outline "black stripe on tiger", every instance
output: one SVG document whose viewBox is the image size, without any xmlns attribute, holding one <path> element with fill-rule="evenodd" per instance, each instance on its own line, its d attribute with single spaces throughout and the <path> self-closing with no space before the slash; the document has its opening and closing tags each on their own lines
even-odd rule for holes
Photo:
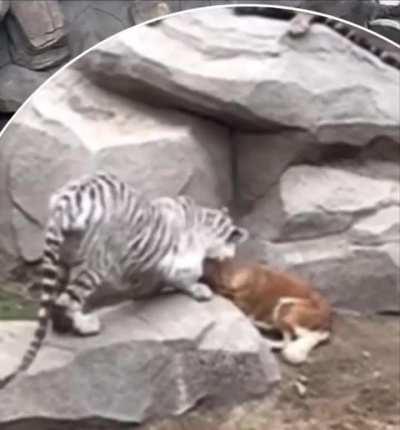
<svg viewBox="0 0 400 430">
<path fill-rule="evenodd" d="M 375 45 L 369 40 L 367 36 L 362 34 L 362 29 L 354 28 L 347 24 L 328 17 L 317 15 L 313 15 L 310 23 L 319 23 L 325 25 L 363 49 L 371 53 L 378 58 L 384 63 L 399 70 L 400 70 L 400 59 L 388 51 Z"/>
<path fill-rule="evenodd" d="M 348 39 L 361 48 L 370 52 L 377 57 L 384 63 L 399 70 L 400 70 L 400 58 L 393 54 L 389 51 L 374 45 L 368 38 L 366 34 L 362 34 L 362 30 L 354 27 L 337 19 L 312 13 L 313 7 L 310 7 L 310 13 L 306 13 L 310 15 L 310 23 L 319 23 L 327 26 L 339 34 Z M 295 19 L 298 14 L 304 14 L 307 12 L 298 12 L 294 9 L 283 9 L 275 7 L 257 6 L 241 6 L 233 8 L 236 15 L 253 15 L 286 20 Z M 400 5 L 394 6 L 389 6 L 377 5 L 379 9 L 378 14 L 374 19 L 372 15 L 367 21 L 385 16 L 399 17 Z M 308 10 L 307 4 L 296 6 Z M 314 11 L 324 12 L 323 8 Z M 333 4 L 335 0 L 330 0 Z M 360 4 L 364 0 L 359 0 Z"/>
<path fill-rule="evenodd" d="M 166 237 L 167 233 L 165 223 L 162 222 L 162 217 L 160 214 L 157 218 L 155 231 L 158 233 L 151 238 L 151 239 L 147 245 L 141 259 L 141 267 L 144 271 L 151 267 L 151 263 L 156 257 L 158 253 L 160 258 L 165 254 L 171 249 L 171 240 L 164 242 L 162 247 L 160 246 L 163 241 Z"/>
<path fill-rule="evenodd" d="M 5 385 L 30 366 L 39 351 L 47 330 L 49 317 L 57 331 L 72 331 L 81 335 L 97 334 L 101 325 L 94 317 L 83 313 L 86 298 L 103 282 L 118 283 L 145 275 L 145 279 L 156 283 L 145 287 L 155 292 L 159 288 L 160 281 L 177 282 L 181 289 L 190 292 L 190 287 L 201 275 L 198 271 L 202 258 L 210 252 L 220 254 L 231 252 L 232 245 L 230 238 L 231 230 L 236 228 L 228 214 L 223 211 L 210 209 L 197 205 L 190 197 L 167 198 L 160 204 L 154 203 L 128 184 L 109 174 L 95 174 L 67 183 L 50 197 L 50 211 L 45 237 L 45 245 L 41 270 L 41 281 L 42 293 L 37 327 L 33 338 L 16 371 L 1 381 L 0 386 Z M 185 260 L 188 251 L 195 251 L 193 267 L 189 266 L 184 272 L 184 281 L 179 259 Z M 132 279 L 132 298 L 136 292 L 141 293 L 139 283 Z M 192 270 L 192 278 L 186 275 Z"/>
<path fill-rule="evenodd" d="M 40 284 L 42 292 L 41 293 L 39 309 L 37 315 L 37 327 L 27 350 L 23 356 L 20 364 L 15 371 L 6 377 L 0 380 L 0 389 L 5 386 L 18 376 L 18 374 L 27 370 L 35 359 L 41 347 L 47 332 L 51 311 L 57 291 L 60 286 L 59 277 L 61 269 L 58 262 L 60 247 L 62 244 L 62 235 L 54 220 L 50 219 L 47 228 L 41 266 L 39 270 L 41 278 Z"/>
</svg>

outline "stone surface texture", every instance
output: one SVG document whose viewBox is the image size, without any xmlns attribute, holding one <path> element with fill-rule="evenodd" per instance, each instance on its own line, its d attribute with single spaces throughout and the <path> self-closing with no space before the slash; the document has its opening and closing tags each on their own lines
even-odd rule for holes
<svg viewBox="0 0 400 430">
<path fill-rule="evenodd" d="M 117 92 L 135 91 L 140 87 L 147 90 L 143 97 L 149 97 L 156 91 L 168 94 L 163 103 L 168 106 L 193 111 L 199 114 L 210 116 L 238 127 L 257 130 L 287 128 L 304 128 L 316 142 L 324 144 L 342 142 L 363 146 L 379 134 L 392 139 L 397 138 L 399 107 L 397 100 L 384 96 L 389 92 L 397 90 L 398 72 L 391 68 L 381 69 L 379 62 L 369 54 L 324 27 L 316 29 L 320 36 L 299 44 L 285 36 L 286 23 L 271 19 L 266 26 L 266 19 L 251 16 L 246 19 L 230 17 L 236 27 L 232 32 L 225 32 L 223 39 L 218 40 L 209 36 L 210 32 L 223 33 L 226 24 L 221 22 L 219 13 L 211 11 L 170 17 L 157 32 L 153 27 L 143 26 L 135 30 L 135 38 L 131 32 L 125 32 L 94 50 L 79 61 L 78 66 L 98 84 Z M 179 52 L 182 48 L 183 35 L 191 40 L 191 48 L 178 62 L 171 52 Z M 338 88 L 336 79 L 329 79 L 328 73 L 332 73 L 332 77 L 342 74 L 344 69 L 348 74 L 344 83 Z M 240 49 L 244 51 L 240 56 L 233 54 L 240 34 L 247 35 L 240 43 Z M 318 62 L 313 67 L 313 74 L 309 73 L 309 64 L 305 59 L 307 49 L 312 60 Z M 325 66 L 324 52 L 330 52 L 331 68 Z M 348 118 L 357 117 L 361 128 L 354 123 L 348 123 Z M 141 39 L 147 40 L 154 46 L 150 52 Z M 367 77 L 362 82 L 357 78 L 360 74 Z M 110 79 L 117 72 L 119 80 Z M 222 10 L 228 17 L 231 11 Z M 168 76 L 164 75 L 166 67 L 169 72 Z M 384 73 L 389 79 L 381 79 Z M 288 66 L 296 63 L 295 69 Z M 359 56 L 365 59 L 360 63 Z M 212 58 L 216 61 L 206 61 Z"/>
<path fill-rule="evenodd" d="M 111 171 L 153 196 L 184 193 L 194 196 L 199 202 L 216 207 L 231 204 L 240 222 L 250 230 L 253 239 L 243 249 L 243 255 L 254 251 L 256 259 L 281 263 L 286 267 L 301 268 L 312 275 L 322 256 L 330 271 L 339 258 L 344 275 L 348 265 L 354 279 L 352 295 L 323 276 L 318 282 L 334 302 L 349 308 L 370 311 L 392 308 L 399 289 L 397 277 L 399 182 L 400 107 L 398 101 L 399 84 L 397 71 L 384 65 L 368 53 L 344 40 L 328 29 L 316 25 L 311 37 L 289 43 L 285 33 L 288 23 L 266 18 L 235 16 L 230 9 L 205 10 L 194 13 L 176 15 L 155 26 L 143 26 L 124 32 L 93 49 L 38 90 L 3 135 L 0 150 L 1 179 L 0 244 L 1 271 L 4 277 L 19 262 L 35 263 L 40 260 L 48 195 L 68 179 L 99 168 Z M 364 287 L 362 273 L 356 269 L 358 258 L 375 272 L 374 277 L 386 282 L 372 282 L 370 289 Z M 306 256 L 291 266 L 282 256 L 281 245 L 290 254 L 297 249 L 305 249 Z M 309 255 L 307 246 L 315 240 L 328 251 Z M 345 241 L 344 253 L 335 251 L 337 240 Z M 376 290 L 382 295 L 378 305 L 375 299 Z M 363 297 L 363 304 L 358 303 L 357 296 Z"/>
<path fill-rule="evenodd" d="M 6 89 L 0 87 L 0 113 L 14 112 L 37 87 L 47 79 L 48 75 L 40 72 L 44 69 L 53 74 L 62 64 L 108 37 L 133 25 L 170 13 L 196 8 L 219 5 L 233 5 L 246 2 L 235 0 L 116 0 L 109 1 L 97 0 L 70 1 L 66 0 L 0 0 L 0 81 L 9 81 Z M 297 7 L 326 13 L 359 23 L 357 10 L 348 7 L 348 1 L 314 0 L 264 0 L 263 5 L 273 5 Z M 373 28 L 378 32 L 398 42 L 400 33 L 396 27 L 397 22 L 392 19 L 385 19 Z M 367 35 L 375 44 L 396 54 L 399 49 L 375 36 Z M 10 77 L 10 64 L 19 66 L 25 69 Z M 378 16 L 391 17 L 390 13 Z"/>
<path fill-rule="evenodd" d="M 10 7 L 10 16 L 6 23 L 7 28 L 10 41 L 9 44 L 12 59 L 15 63 L 34 70 L 44 69 L 59 64 L 69 57 L 69 49 L 67 45 L 66 34 L 64 23 L 64 18 L 59 5 L 58 1 L 45 0 L 25 1 L 11 2 Z"/>
<path fill-rule="evenodd" d="M 251 324 L 234 306 L 224 299 L 216 298 L 208 304 L 199 303 L 181 294 L 146 302 L 128 303 L 112 308 L 103 309 L 100 316 L 107 334 L 85 339 L 49 336 L 38 358 L 28 373 L 0 392 L 0 424 L 6 430 L 17 428 L 57 428 L 57 421 L 70 421 L 76 428 L 87 429 L 92 421 L 100 420 L 110 428 L 117 424 L 136 424 L 151 418 L 180 415 L 204 401 L 229 404 L 267 395 L 280 379 L 279 368 L 265 341 Z M 30 340 L 34 324 L 21 322 L 0 324 L 0 367 L 2 376 L 13 368 Z"/>
<path fill-rule="evenodd" d="M 12 113 L 53 73 L 69 60 L 103 40 L 131 26 L 159 16 L 162 11 L 172 12 L 217 4 L 232 4 L 234 1 L 188 0 L 157 1 L 151 0 L 114 0 L 110 1 L 96 0 L 71 1 L 66 0 L 0 0 L 0 113 Z M 167 9 L 158 6 L 167 3 Z"/>
<path fill-rule="evenodd" d="M 69 179 L 100 168 L 115 173 L 151 196 L 189 194 L 201 203 L 215 207 L 229 205 L 238 222 L 250 230 L 250 240 L 239 249 L 241 255 L 301 274 L 312 281 L 336 307 L 367 313 L 400 311 L 400 251 L 399 228 L 400 190 L 400 117 L 398 72 L 322 25 L 314 25 L 308 37 L 294 40 L 287 37 L 288 22 L 252 16 L 235 16 L 231 10 L 223 8 L 176 15 L 155 25 L 132 28 L 92 49 L 39 88 L 0 136 L 0 277 L 1 281 L 40 263 L 48 200 L 51 193 Z M 204 400 L 216 403 L 266 395 L 277 377 L 276 365 L 258 334 L 235 308 L 218 297 L 210 303 L 197 303 L 180 295 L 100 311 L 107 330 L 93 339 L 62 338 L 52 335 L 31 371 L 0 394 L 0 427 L 8 430 L 62 428 L 64 421 L 83 430 L 112 423 L 132 423 L 168 415 L 180 414 Z M 20 324 L 10 336 L 5 326 L 0 370 L 10 372 L 28 343 L 32 327 Z M 111 9 L 96 9 L 91 2 L 80 2 L 80 13 L 74 19 L 95 15 L 100 22 Z M 17 73 L 28 69 L 9 63 L 0 72 Z M 11 94 L 0 106 L 17 106 Z M 64 9 L 68 2 L 60 2 L 66 22 L 74 21 Z M 8 83 L 0 78 L 0 89 L 9 89 Z M 33 394 L 44 393 L 40 402 Z M 109 8 L 116 7 L 117 2 L 107 2 Z"/>
</svg>

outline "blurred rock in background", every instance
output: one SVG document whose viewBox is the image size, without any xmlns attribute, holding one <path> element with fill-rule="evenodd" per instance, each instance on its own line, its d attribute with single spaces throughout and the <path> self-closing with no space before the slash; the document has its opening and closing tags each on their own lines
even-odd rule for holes
<svg viewBox="0 0 400 430">
<path fill-rule="evenodd" d="M 128 27 L 171 12 L 215 5 L 246 3 L 246 1 L 224 0 L 116 0 L 109 1 L 99 0 L 70 1 L 66 0 L 0 0 L 0 113 L 5 118 L 9 118 L 35 89 L 55 72 L 63 64 L 104 39 Z M 357 22 L 357 13 L 348 13 L 350 0 L 268 0 L 261 3 L 268 5 L 274 5 L 300 7 L 327 13 Z M 400 15 L 393 3 L 380 11 L 377 17 L 386 19 L 373 22 L 370 28 L 398 42 L 400 31 L 396 21 L 387 18 Z M 4 119 L 0 124 L 0 130 L 4 123 Z"/>
<path fill-rule="evenodd" d="M 0 275 L 5 276 L 17 267 L 37 263 L 41 256 L 44 225 L 49 194 L 68 179 L 97 167 L 114 172 L 153 196 L 189 193 L 202 203 L 214 206 L 230 205 L 238 218 L 250 231 L 252 238 L 246 251 L 256 258 L 298 271 L 314 280 L 337 306 L 368 312 L 399 310 L 398 295 L 399 242 L 398 231 L 400 188 L 398 164 L 400 160 L 400 126 L 398 70 L 324 26 L 315 26 L 311 37 L 295 40 L 286 37 L 288 22 L 264 17 L 235 15 L 229 7 L 174 16 L 156 26 L 143 26 L 124 32 L 87 53 L 41 88 L 20 112 L 2 136 L 0 150 Z"/>
</svg>

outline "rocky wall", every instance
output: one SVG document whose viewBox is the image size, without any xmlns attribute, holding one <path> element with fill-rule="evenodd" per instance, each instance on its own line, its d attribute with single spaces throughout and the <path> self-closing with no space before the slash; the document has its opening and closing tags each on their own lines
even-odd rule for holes
<svg viewBox="0 0 400 430">
<path fill-rule="evenodd" d="M 255 3 L 247 1 L 227 0 L 90 0 L 79 1 L 58 0 L 0 0 L 0 114 L 5 120 L 0 119 L 0 129 L 10 117 L 26 99 L 62 65 L 102 40 L 128 27 L 168 13 L 215 5 L 233 5 L 239 3 Z M 326 13 L 359 23 L 360 7 L 350 6 L 351 0 L 263 0 L 260 4 L 298 7 Z M 372 29 L 398 42 L 400 33 L 397 8 L 388 11 L 384 8 L 378 13 L 371 14 L 370 19 L 374 17 L 387 18 L 395 18 L 376 21 Z M 379 38 L 373 38 L 375 43 L 381 45 Z"/>
<path fill-rule="evenodd" d="M 315 26 L 308 38 L 293 40 L 286 36 L 287 23 L 279 20 L 234 15 L 230 9 L 211 10 L 175 16 L 156 26 L 144 26 L 124 32 L 89 52 L 35 93 L 30 102 L 16 115 L 12 125 L 3 134 L 0 149 L 1 194 L 0 230 L 2 275 L 20 263 L 36 263 L 41 255 L 43 226 L 49 193 L 69 178 L 96 168 L 106 168 L 153 195 L 188 193 L 203 203 L 215 206 L 230 204 L 239 219 L 251 232 L 252 239 L 243 249 L 243 253 L 280 266 L 292 268 L 312 278 L 336 305 L 362 311 L 382 311 L 398 309 L 399 221 L 399 130 L 400 120 L 398 71 L 381 63 L 377 58 L 322 26 Z"/>
<path fill-rule="evenodd" d="M 302 274 L 329 298 L 334 306 L 367 313 L 399 310 L 400 118 L 398 71 L 325 27 L 316 24 L 307 37 L 294 40 L 287 36 L 287 21 L 235 14 L 227 8 L 174 16 L 156 25 L 131 29 L 88 52 L 40 88 L 17 114 L 0 139 L 0 279 L 40 262 L 49 194 L 70 178 L 101 168 L 116 174 L 152 196 L 186 194 L 209 206 L 229 205 L 238 222 L 250 230 L 251 238 L 240 250 L 241 255 Z M 127 303 L 99 311 L 105 333 L 88 340 L 50 335 L 30 372 L 0 393 L 0 427 L 6 429 L 117 428 L 181 414 L 201 404 L 214 405 L 270 396 L 280 372 L 267 344 L 244 315 L 222 297 L 203 304 L 178 294 L 145 302 Z M 34 330 L 30 323 L 0 324 L 0 377 L 15 367 Z"/>
</svg>

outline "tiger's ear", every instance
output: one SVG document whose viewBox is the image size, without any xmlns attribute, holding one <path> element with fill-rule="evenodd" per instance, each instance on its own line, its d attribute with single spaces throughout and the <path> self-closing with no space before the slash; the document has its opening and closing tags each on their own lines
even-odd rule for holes
<svg viewBox="0 0 400 430">
<path fill-rule="evenodd" d="M 242 243 L 248 239 L 249 235 L 248 231 L 246 229 L 238 227 L 235 227 L 231 232 L 228 238 L 228 242 L 235 245 L 240 245 L 238 244 Z"/>
</svg>

